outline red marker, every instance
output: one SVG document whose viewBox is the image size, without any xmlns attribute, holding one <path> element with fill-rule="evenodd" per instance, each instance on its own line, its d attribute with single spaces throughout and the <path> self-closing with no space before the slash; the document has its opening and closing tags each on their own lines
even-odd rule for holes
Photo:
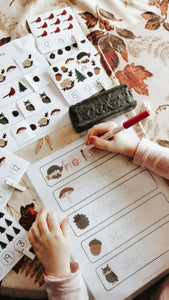
<svg viewBox="0 0 169 300">
<path fill-rule="evenodd" d="M 102 134 L 101 138 L 109 140 L 107 139 L 109 139 L 113 137 L 113 136 L 119 132 L 125 130 L 123 129 L 127 129 L 132 126 L 139 122 L 145 118 L 149 116 L 150 116 L 150 112 L 147 110 L 144 111 L 133 117 L 124 122 L 123 123 L 121 126 L 116 127 L 113 129 L 107 132 L 103 135 Z M 90 144 L 92 145 L 87 145 L 82 149 L 86 149 L 88 150 L 94 147 L 94 145 Z"/>
</svg>

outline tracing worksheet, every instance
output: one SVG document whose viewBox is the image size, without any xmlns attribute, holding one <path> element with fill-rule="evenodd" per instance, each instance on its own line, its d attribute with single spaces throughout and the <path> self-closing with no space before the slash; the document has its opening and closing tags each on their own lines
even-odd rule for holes
<svg viewBox="0 0 169 300">
<path fill-rule="evenodd" d="M 156 176 L 149 171 L 131 163 L 130 158 L 114 153 L 108 153 L 101 150 L 94 151 L 84 149 L 84 137 L 36 163 L 29 168 L 27 173 L 45 206 L 50 210 L 57 210 L 60 220 L 64 217 L 68 217 L 70 230 L 72 238 L 73 252 L 74 259 L 79 262 L 82 273 L 86 282 L 94 296 L 96 300 L 108 299 L 116 299 L 121 300 L 126 298 L 165 270 L 169 261 L 169 241 L 168 237 L 169 223 L 169 192 L 166 183 L 160 178 Z M 129 129 L 125 133 L 135 134 L 133 129 Z"/>
</svg>

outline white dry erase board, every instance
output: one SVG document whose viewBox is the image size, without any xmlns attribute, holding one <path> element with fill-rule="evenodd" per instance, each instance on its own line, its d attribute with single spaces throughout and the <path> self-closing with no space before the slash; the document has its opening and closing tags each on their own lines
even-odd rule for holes
<svg viewBox="0 0 169 300">
<path fill-rule="evenodd" d="M 95 299 L 99 300 L 106 299 L 122 300 L 131 295 L 166 270 L 169 262 L 169 241 L 168 237 L 169 227 L 169 192 L 166 183 L 160 178 L 149 171 L 131 163 L 130 158 L 114 153 L 108 153 L 100 150 L 95 153 L 91 151 L 82 151 L 84 144 L 84 139 L 80 139 L 32 165 L 27 172 L 43 203 L 50 210 L 57 210 L 60 219 L 68 215 L 73 248 L 73 258 L 79 262 L 81 270 L 85 280 Z M 135 132 L 131 127 L 125 134 Z"/>
</svg>

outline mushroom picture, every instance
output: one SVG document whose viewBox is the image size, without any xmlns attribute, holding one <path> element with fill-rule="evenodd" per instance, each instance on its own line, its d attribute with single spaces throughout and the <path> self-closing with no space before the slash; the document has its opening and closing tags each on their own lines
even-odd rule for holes
<svg viewBox="0 0 169 300">
<path fill-rule="evenodd" d="M 27 129 L 26 127 L 22 126 L 23 127 L 19 127 L 16 132 L 16 134 L 19 134 L 23 132 Z"/>
<path fill-rule="evenodd" d="M 0 160 L 0 165 L 1 167 L 4 162 L 5 160 L 5 157 L 1 157 Z"/>
<path fill-rule="evenodd" d="M 67 198 L 68 199 L 71 204 L 72 202 L 72 200 L 70 194 L 71 196 L 71 194 L 74 190 L 74 188 L 70 187 L 65 187 L 67 188 L 63 188 L 60 192 L 59 197 L 60 199 Z"/>
<path fill-rule="evenodd" d="M 23 68 L 26 68 L 24 69 L 31 67 L 33 65 L 33 61 L 31 59 L 31 54 L 27 56 L 29 57 L 25 59 L 22 63 Z"/>
</svg>

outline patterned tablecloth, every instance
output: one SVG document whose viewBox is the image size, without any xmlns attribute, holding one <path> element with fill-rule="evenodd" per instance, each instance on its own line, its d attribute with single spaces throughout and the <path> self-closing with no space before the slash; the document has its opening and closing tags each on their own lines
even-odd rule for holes
<svg viewBox="0 0 169 300">
<path fill-rule="evenodd" d="M 169 0 L 114 0 L 108 1 L 95 0 L 91 1 L 75 0 L 0 0 L 0 46 L 29 33 L 26 24 L 26 18 L 45 12 L 70 6 L 77 18 L 85 34 L 98 51 L 101 63 L 110 77 L 115 76 L 118 83 L 122 83 L 127 82 L 137 103 L 136 112 L 139 112 L 148 107 L 151 112 L 151 117 L 147 119 L 142 123 L 149 138 L 163 146 L 169 147 L 169 124 L 168 120 L 169 102 L 168 74 L 169 60 L 169 20 L 168 16 Z M 1 281 L 0 294 L 27 296 L 41 299 L 46 297 L 45 286 L 44 287 L 42 268 L 38 260 L 32 261 L 26 257 L 24 257 L 7 276 Z M 75 132 L 70 124 L 45 137 L 17 152 L 17 154 L 33 163 L 43 157 L 73 141 L 79 137 Z M 27 188 L 24 194 L 15 191 L 6 208 L 19 222 L 27 230 L 28 230 L 42 204 L 28 179 L 25 174 L 23 181 Z M 142 299 L 150 299 L 150 289 L 139 298 Z M 104 59 L 108 60 L 108 66 Z"/>
</svg>

